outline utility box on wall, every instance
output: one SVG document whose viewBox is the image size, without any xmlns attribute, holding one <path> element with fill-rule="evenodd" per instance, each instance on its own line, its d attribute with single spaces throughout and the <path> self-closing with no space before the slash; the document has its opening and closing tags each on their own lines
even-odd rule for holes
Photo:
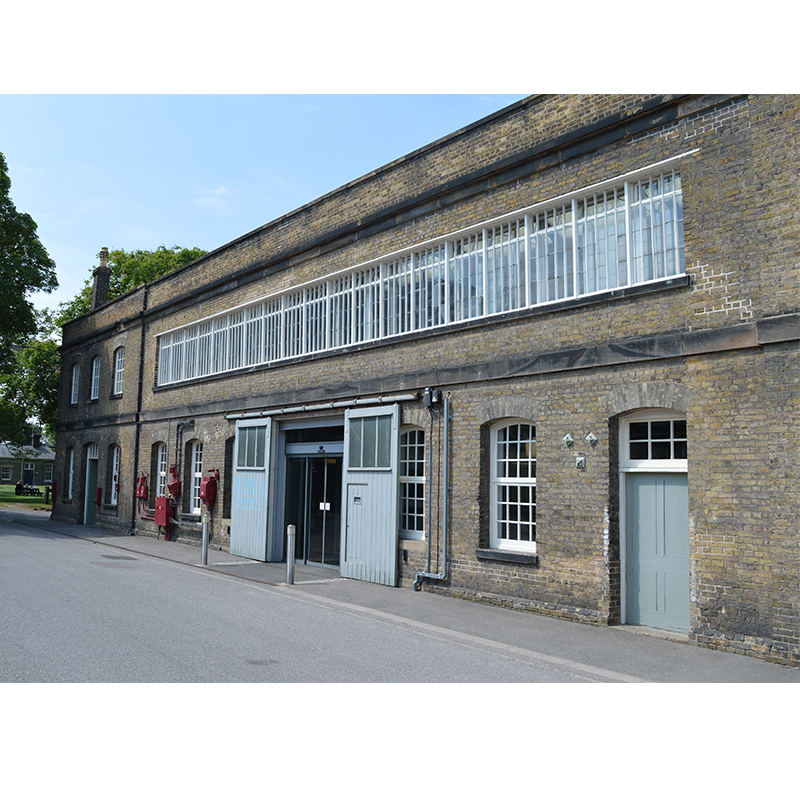
<svg viewBox="0 0 800 800">
<path fill-rule="evenodd" d="M 155 502 L 155 515 L 154 520 L 157 526 L 168 526 L 172 517 L 172 506 L 168 497 L 156 497 Z"/>
</svg>

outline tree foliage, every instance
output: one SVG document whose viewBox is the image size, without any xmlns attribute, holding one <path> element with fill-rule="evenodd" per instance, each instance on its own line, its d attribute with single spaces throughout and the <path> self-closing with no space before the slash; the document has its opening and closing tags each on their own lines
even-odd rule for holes
<svg viewBox="0 0 800 800">
<path fill-rule="evenodd" d="M 108 265 L 110 269 L 109 293 L 108 297 L 109 301 L 144 283 L 153 281 L 205 255 L 207 251 L 197 248 L 180 248 L 176 245 L 169 249 L 162 245 L 153 251 L 137 250 L 127 252 L 123 250 L 112 250 L 109 254 Z M 57 317 L 59 324 L 64 324 L 90 311 L 93 279 L 90 277 L 78 295 L 70 301 L 59 306 Z"/>
<path fill-rule="evenodd" d="M 11 183 L 4 155 L 0 152 L 0 372 L 7 371 L 14 361 L 14 348 L 36 333 L 37 326 L 34 308 L 27 295 L 36 291 L 51 291 L 58 287 L 55 270 L 55 264 L 38 238 L 36 224 L 29 214 L 18 212 L 10 196 Z"/>
<path fill-rule="evenodd" d="M 23 345 L 15 348 L 12 363 L 5 374 L 0 374 L 0 439 L 6 443 L 25 441 L 29 436 L 27 421 L 34 420 L 42 427 L 45 439 L 54 443 L 57 418 L 60 371 L 60 355 L 56 338 L 58 331 L 51 311 L 35 311 L 38 332 Z"/>
<path fill-rule="evenodd" d="M 5 406 L 18 409 L 16 419 L 21 411 L 26 419 L 35 419 L 42 426 L 45 438 L 51 442 L 55 442 L 55 428 L 57 420 L 60 371 L 60 355 L 56 339 L 57 327 L 51 311 L 35 312 L 38 325 L 37 335 L 14 353 L 14 364 L 7 374 L 0 376 L 0 398 Z M 7 436 L 7 440 L 20 441 L 18 436 Z"/>
<path fill-rule="evenodd" d="M 25 409 L 14 403 L 10 402 L 3 396 L 0 400 L 0 443 L 7 444 L 20 443 L 25 441 L 27 429 L 26 428 L 26 414 Z"/>
</svg>

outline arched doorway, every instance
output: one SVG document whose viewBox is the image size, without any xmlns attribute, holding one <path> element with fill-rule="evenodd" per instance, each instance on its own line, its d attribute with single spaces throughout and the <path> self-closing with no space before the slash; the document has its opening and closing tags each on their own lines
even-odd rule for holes
<svg viewBox="0 0 800 800">
<path fill-rule="evenodd" d="M 98 480 L 99 446 L 95 443 L 86 446 L 86 473 L 84 507 L 84 525 L 91 526 L 95 525 L 97 505 L 95 503 Z"/>
<path fill-rule="evenodd" d="M 623 622 L 679 632 L 688 632 L 690 582 L 688 491 L 688 441 L 685 415 L 666 409 L 646 409 L 620 418 L 620 490 L 622 579 L 622 602 Z"/>
</svg>

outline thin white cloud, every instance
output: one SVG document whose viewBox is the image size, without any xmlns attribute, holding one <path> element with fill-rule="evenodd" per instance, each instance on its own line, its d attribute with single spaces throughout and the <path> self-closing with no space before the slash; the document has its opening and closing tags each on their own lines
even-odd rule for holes
<svg viewBox="0 0 800 800">
<path fill-rule="evenodd" d="M 267 185 L 276 185 L 280 187 L 291 187 L 293 184 L 273 172 L 267 168 L 261 171 Z"/>
<path fill-rule="evenodd" d="M 230 194 L 229 190 L 224 186 L 221 185 L 207 191 L 195 198 L 195 204 L 204 209 L 214 212 L 225 212 L 230 210 L 231 205 L 226 195 Z"/>
<path fill-rule="evenodd" d="M 24 164 L 16 164 L 15 167 L 17 167 L 21 172 L 25 172 L 32 175 L 48 175 L 47 171 L 43 168 L 35 169 L 28 166 Z"/>
</svg>

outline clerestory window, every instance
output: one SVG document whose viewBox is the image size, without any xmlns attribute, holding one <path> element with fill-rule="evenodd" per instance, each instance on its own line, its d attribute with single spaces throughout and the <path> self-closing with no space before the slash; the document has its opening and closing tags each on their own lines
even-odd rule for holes
<svg viewBox="0 0 800 800">
<path fill-rule="evenodd" d="M 560 201 L 544 201 L 501 218 L 358 265 L 325 279 L 286 291 L 159 336 L 158 385 L 166 385 L 207 375 L 311 355 L 359 343 L 376 341 L 416 331 L 430 331 L 450 324 L 581 297 L 633 285 L 668 279 L 685 272 L 681 176 L 678 170 L 671 167 L 642 172 L 566 195 Z"/>
</svg>

